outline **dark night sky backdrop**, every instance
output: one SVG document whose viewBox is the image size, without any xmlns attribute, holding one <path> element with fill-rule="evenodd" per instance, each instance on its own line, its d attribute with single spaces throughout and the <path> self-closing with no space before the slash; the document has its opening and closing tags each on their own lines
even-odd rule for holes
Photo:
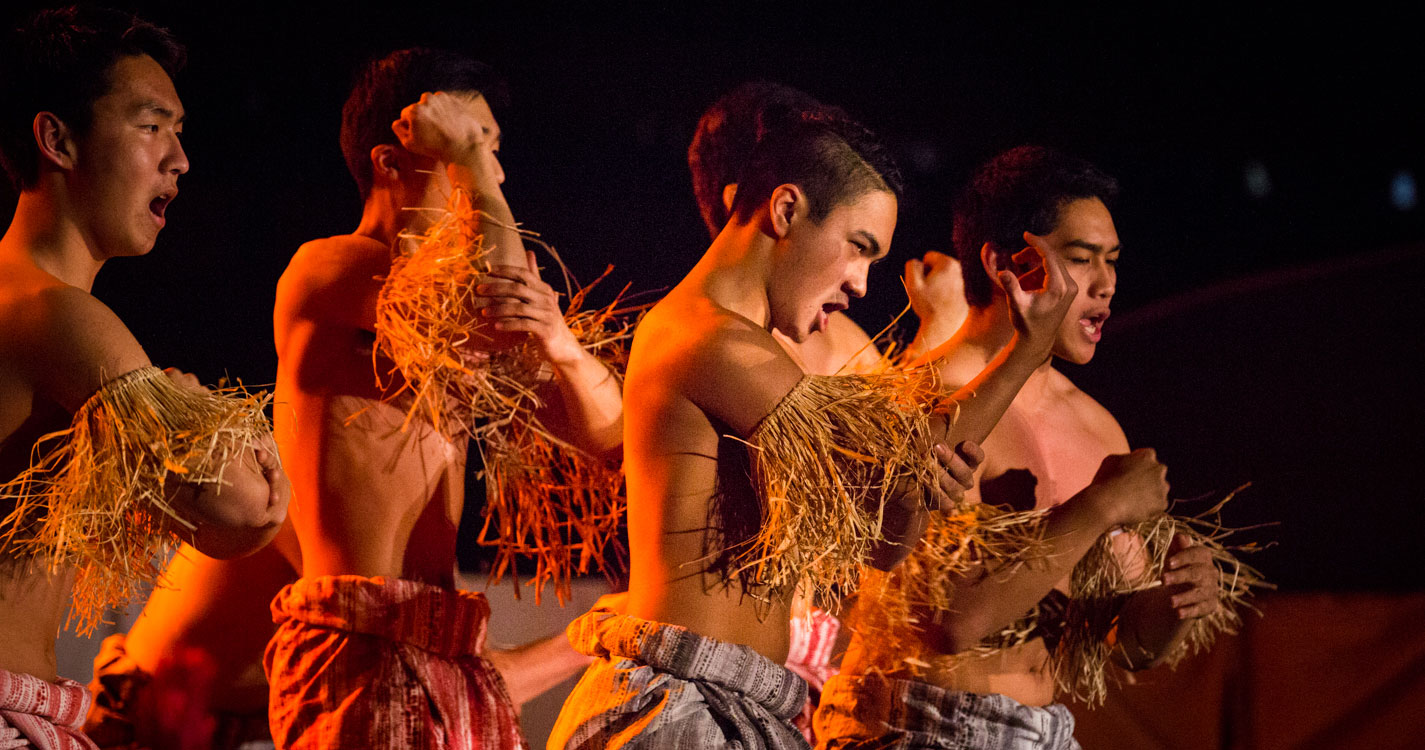
<svg viewBox="0 0 1425 750">
<path fill-rule="evenodd" d="M 1311 17 L 1185 8 L 1176 12 L 884 10 L 863 3 L 806 7 L 565 9 L 545 4 L 430 6 L 407 2 L 354 11 L 347 5 L 144 3 L 134 9 L 175 31 L 190 47 L 190 66 L 176 81 L 189 113 L 185 142 L 192 166 L 153 254 L 105 267 L 95 291 L 128 323 L 155 361 L 215 379 L 225 372 L 262 384 L 275 376 L 269 315 L 275 280 L 301 241 L 354 229 L 360 205 L 336 144 L 339 112 L 353 69 L 370 57 L 411 43 L 453 47 L 494 64 L 510 81 L 514 105 L 501 115 L 508 197 L 517 218 L 552 241 L 583 279 L 616 264 L 608 288 L 660 289 L 676 282 L 707 244 L 689 188 L 684 153 L 700 111 L 730 86 L 758 77 L 795 85 L 857 114 L 893 144 L 910 181 L 891 256 L 872 276 L 871 295 L 851 310 L 864 327 L 878 330 L 904 303 L 896 277 L 905 258 L 948 246 L 950 197 L 977 163 L 1023 141 L 1059 146 L 1095 161 L 1122 180 L 1125 195 L 1114 213 L 1125 245 L 1114 315 L 1095 363 L 1069 374 L 1118 415 L 1134 443 L 1159 446 L 1181 496 L 1255 482 L 1227 516 L 1237 524 L 1275 518 L 1284 525 L 1257 536 L 1283 542 L 1257 559 L 1286 588 L 1423 588 L 1425 570 L 1410 553 L 1418 546 L 1421 407 L 1417 397 L 1425 208 L 1393 209 L 1389 185 L 1399 170 L 1425 178 L 1420 97 L 1425 67 L 1415 23 L 1352 6 L 1351 16 Z M 1272 190 L 1254 199 L 1245 187 L 1251 163 L 1265 167 Z"/>
</svg>

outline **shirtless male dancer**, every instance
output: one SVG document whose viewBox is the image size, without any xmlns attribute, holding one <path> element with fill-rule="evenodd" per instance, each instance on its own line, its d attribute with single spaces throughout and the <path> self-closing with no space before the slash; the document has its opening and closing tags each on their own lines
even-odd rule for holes
<svg viewBox="0 0 1425 750">
<path fill-rule="evenodd" d="M 746 82 L 715 101 L 700 117 L 687 157 L 699 210 L 712 240 L 728 223 L 739 176 L 759 140 L 770 131 L 796 124 L 806 112 L 845 117 L 842 111 L 824 104 L 796 88 L 769 82 Z M 800 599 L 795 605 L 786 666 L 809 683 L 808 707 L 796 721 L 810 737 L 811 719 L 823 684 L 835 671 L 834 661 L 848 644 L 837 617 Z M 774 328 L 772 335 L 808 374 L 825 375 L 871 373 L 881 364 L 881 354 L 861 328 L 841 310 L 829 315 L 826 331 L 816 331 L 799 344 Z M 922 317 L 922 333 L 948 326 L 952 332 L 963 319 L 966 307 L 960 289 L 961 278 L 957 261 L 938 253 L 929 253 L 924 261 L 911 259 L 906 265 L 906 283 L 917 312 Z M 967 490 L 981 454 L 976 446 L 965 446 L 964 455 L 956 454 L 946 469 Z"/>
<path fill-rule="evenodd" d="M 301 544 L 303 578 L 279 593 L 272 608 L 279 627 L 266 656 L 273 736 L 279 748 L 374 747 L 524 747 L 505 684 L 481 654 L 489 608 L 482 594 L 455 591 L 455 535 L 463 507 L 466 440 L 452 441 L 417 419 L 402 433 L 406 410 L 386 401 L 373 382 L 372 351 L 381 278 L 389 272 L 398 232 L 420 229 L 428 214 L 411 208 L 441 209 L 456 186 L 470 195 L 495 270 L 477 287 L 488 329 L 499 335 L 531 338 L 553 375 L 540 387 L 549 405 L 540 418 L 593 456 L 616 455 L 621 441 L 621 384 L 608 368 L 581 348 L 565 324 L 556 298 L 525 251 L 500 188 L 504 175 L 497 157 L 501 133 L 485 96 L 497 82 L 487 66 L 449 52 L 409 48 L 372 63 L 361 73 L 343 111 L 342 148 L 366 203 L 355 233 L 308 242 L 299 249 L 279 282 L 273 322 L 278 353 L 277 436 L 295 486 L 292 520 Z"/>
<path fill-rule="evenodd" d="M 647 314 L 636 333 L 628 371 L 625 446 L 631 545 L 630 593 L 626 616 L 596 609 L 569 628 L 575 646 L 597 657 L 560 713 L 549 747 L 586 748 L 621 747 L 806 747 L 791 720 L 805 703 L 806 683 L 781 666 L 787 652 L 792 587 L 770 589 L 729 568 L 726 557 L 763 531 L 746 466 L 749 439 L 752 452 L 778 450 L 761 431 L 793 410 L 823 411 L 808 399 L 809 387 L 846 384 L 845 394 L 863 389 L 866 379 L 808 376 L 770 335 L 774 327 L 799 343 L 827 326 L 829 315 L 864 294 L 869 265 L 887 253 L 895 225 L 899 179 L 887 154 L 861 126 L 836 118 L 813 117 L 766 135 L 742 172 L 730 220 L 689 275 Z M 968 388 L 946 396 L 960 408 L 953 426 L 937 411 L 928 417 L 916 406 L 928 439 L 912 449 L 928 457 L 933 444 L 982 439 L 1021 384 L 1044 358 L 1073 291 L 1054 259 L 1048 259 L 1044 290 L 1025 293 L 1007 270 L 998 279 L 1012 289 L 1019 332 L 1007 352 Z M 909 550 L 926 522 L 922 487 L 898 483 L 879 530 L 883 542 L 871 551 L 872 565 L 889 569 Z M 832 428 L 854 446 L 861 439 Z"/>
<path fill-rule="evenodd" d="M 164 570 L 164 586 L 155 590 L 128 634 L 109 637 L 95 663 L 95 703 L 85 729 L 101 747 L 121 747 L 164 732 L 168 712 L 154 709 L 170 678 L 185 679 L 179 668 L 193 669 L 195 660 L 209 669 L 207 694 L 189 695 L 190 707 L 211 719 L 210 743 L 217 750 L 272 741 L 268 719 L 269 685 L 263 670 L 263 652 L 275 632 L 270 603 L 280 590 L 298 579 L 302 553 L 291 525 L 285 525 L 272 544 L 247 558 L 219 561 L 185 545 Z M 393 203 L 401 199 L 371 167 L 371 151 L 380 144 L 399 149 L 390 127 L 402 95 L 417 96 L 426 88 L 485 86 L 491 78 L 482 71 L 475 80 L 462 80 L 460 71 L 439 73 L 439 66 L 469 67 L 468 61 L 430 52 L 390 58 L 384 78 L 366 74 L 367 87 L 356 92 L 344 112 L 342 141 L 354 176 L 363 182 L 367 215 L 407 223 L 417 216 Z M 569 677 L 588 660 L 569 649 L 563 634 L 510 651 L 486 650 L 484 655 L 500 669 L 516 706 Z M 346 374 L 357 380 L 372 380 L 370 356 L 362 358 L 359 372 Z M 281 407 L 278 420 L 287 425 L 289 414 Z M 342 356 L 341 366 L 352 366 L 352 356 Z M 382 242 L 388 235 L 372 233 L 370 237 Z M 370 189 L 374 181 L 382 181 L 382 190 Z M 393 233 L 401 224 L 382 231 Z"/>
<path fill-rule="evenodd" d="M 174 392 L 205 406 L 222 403 L 187 373 L 154 370 L 139 343 L 110 309 L 89 294 L 97 273 L 108 259 L 143 255 L 153 247 L 188 162 L 180 141 L 185 113 L 169 76 L 183 61 L 183 50 L 166 31 L 123 12 L 68 8 L 40 12 L 4 43 L 0 87 L 0 160 L 19 194 L 15 215 L 0 243 L 0 451 L 0 481 L 10 482 L 30 465 L 39 437 L 75 425 L 66 445 L 71 457 L 86 449 L 80 421 L 120 436 L 141 431 L 146 447 L 113 457 L 131 467 L 164 457 L 144 454 L 182 439 L 169 432 L 155 432 L 123 416 L 122 400 L 142 391 L 160 393 L 172 406 L 158 409 L 175 429 L 184 424 Z M 0 485 L 0 534 L 17 533 L 0 546 L 0 742 L 21 734 L 37 747 L 94 747 L 78 730 L 89 700 L 85 688 L 56 677 L 55 637 L 78 584 L 103 578 L 103 559 L 76 559 L 72 551 L 47 559 L 18 548 L 36 525 L 63 523 L 65 497 L 51 496 L 45 519 L 10 517 L 23 486 Z M 230 556 L 255 550 L 270 541 L 285 516 L 289 488 L 269 436 L 264 433 L 249 448 L 231 452 L 217 482 L 192 484 L 210 471 L 192 463 L 174 468 L 152 488 L 107 485 L 95 488 L 117 507 L 84 509 L 89 516 L 122 515 L 129 529 L 110 574 L 127 578 L 172 536 L 165 515 L 143 500 L 166 496 L 179 518 L 197 526 L 197 532 L 179 534 L 211 555 Z M 99 527 L 79 525 L 70 531 L 81 538 Z M 72 464 L 53 468 L 57 474 L 83 470 Z M 116 505 L 139 498 L 126 512 Z M 34 705 L 9 704 L 25 697 Z"/>
<path fill-rule="evenodd" d="M 1166 471 L 1149 448 L 1132 451 L 1114 417 L 1053 367 L 1051 358 L 1036 369 L 983 444 L 986 457 L 970 497 L 1020 508 L 1050 508 L 1044 538 L 1051 547 L 1043 561 L 1005 572 L 954 577 L 953 610 L 934 613 L 927 628 L 898 624 L 918 653 L 890 653 L 903 639 L 857 634 L 840 673 L 827 684 L 815 723 L 822 748 L 1074 748 L 1072 715 L 1056 699 L 1048 639 L 1057 636 L 1053 612 L 1061 612 L 1071 570 L 1096 541 L 1115 527 L 1155 516 L 1166 508 Z M 966 382 L 995 357 L 1014 335 L 1005 312 L 1008 299 L 990 280 L 995 268 L 1027 241 L 1066 264 L 1079 292 L 1054 339 L 1053 356 L 1080 365 L 1092 360 L 1115 290 L 1120 244 L 1108 207 L 1117 193 L 1117 182 L 1086 162 L 1044 148 L 1020 147 L 999 155 L 978 170 L 957 206 L 953 242 L 964 269 L 964 286 L 971 310 L 967 321 L 942 349 L 947 382 Z M 1180 644 L 1191 622 L 1216 609 L 1217 577 L 1207 550 L 1176 537 L 1160 585 L 1132 595 L 1120 616 L 1118 660 L 1130 670 L 1150 667 Z M 1039 629 L 1029 641 L 987 654 L 966 653 L 1041 603 Z M 1136 538 L 1123 534 L 1114 538 L 1115 551 L 1131 566 Z"/>
</svg>

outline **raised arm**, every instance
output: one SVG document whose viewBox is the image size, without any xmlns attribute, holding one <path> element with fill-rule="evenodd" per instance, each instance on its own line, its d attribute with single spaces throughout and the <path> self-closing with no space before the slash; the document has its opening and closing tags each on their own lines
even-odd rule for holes
<svg viewBox="0 0 1425 750">
<path fill-rule="evenodd" d="M 907 260 L 903 280 L 911 307 L 920 321 L 915 338 L 906 350 L 906 357 L 913 360 L 928 352 L 934 351 L 957 331 L 967 316 L 968 308 L 963 289 L 964 283 L 959 260 L 942 253 L 932 251 L 926 253 L 922 259 Z"/>
<path fill-rule="evenodd" d="M 413 153 L 443 162 L 452 185 L 465 190 L 470 196 L 475 222 L 472 233 L 482 235 L 491 266 L 522 266 L 526 263 L 524 247 L 514 219 L 500 187 L 503 175 L 495 153 L 498 144 L 496 135 L 472 115 L 469 97 L 445 92 L 423 93 L 420 100 L 404 108 L 399 119 L 392 123 L 392 128 L 404 148 Z"/>
<path fill-rule="evenodd" d="M 476 304 L 484 318 L 491 320 L 495 331 L 528 333 L 550 371 L 550 380 L 541 391 L 547 406 L 539 411 L 539 418 L 556 434 L 593 455 L 613 460 L 620 456 L 622 443 L 622 387 L 619 379 L 606 365 L 584 348 L 570 329 L 560 308 L 558 294 L 541 279 L 533 252 L 527 252 L 524 266 L 497 266 L 477 288 Z"/>
<path fill-rule="evenodd" d="M 1040 238 L 1025 231 L 1024 237 L 1030 245 L 1014 259 L 1028 269 L 1019 276 L 1005 268 L 997 272 L 996 279 L 1008 297 L 1009 311 L 1015 332 L 1010 342 L 982 372 L 967 384 L 948 395 L 932 432 L 935 442 L 955 445 L 963 441 L 983 442 L 1032 373 L 1049 359 L 1057 330 L 1075 297 L 1077 286 L 1056 254 L 1044 248 Z M 933 361 L 942 358 L 948 349 L 943 344 L 925 358 Z"/>
</svg>

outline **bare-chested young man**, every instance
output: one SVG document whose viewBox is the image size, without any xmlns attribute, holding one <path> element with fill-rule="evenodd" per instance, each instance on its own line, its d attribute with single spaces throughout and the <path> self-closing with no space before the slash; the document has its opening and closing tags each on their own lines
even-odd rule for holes
<svg viewBox="0 0 1425 750">
<path fill-rule="evenodd" d="M 1098 539 L 1115 527 L 1154 517 L 1166 508 L 1165 470 L 1150 448 L 1129 452 L 1128 440 L 1112 415 L 1054 368 L 1050 359 L 1035 371 L 983 444 L 986 457 L 970 496 L 1018 508 L 1049 508 L 1044 536 L 1050 548 L 1045 560 L 997 573 L 953 578 L 952 610 L 933 613 L 924 629 L 907 622 L 885 624 L 899 632 L 857 635 L 840 675 L 828 684 L 815 720 L 821 747 L 1072 748 L 1073 719 L 1064 706 L 1054 703 L 1056 690 L 1047 641 L 1061 632 L 1054 621 L 1072 569 Z M 1081 365 L 1092 359 L 1114 296 L 1120 244 L 1107 204 L 1116 196 L 1117 183 L 1088 163 L 1044 148 L 1021 147 L 997 156 L 977 172 L 957 207 L 953 243 L 964 267 L 970 316 L 941 350 L 947 381 L 965 383 L 997 355 L 1015 333 L 1006 316 L 1007 298 L 989 276 L 1027 242 L 1066 264 L 1079 292 L 1054 339 L 1053 356 Z M 1191 622 L 1216 609 L 1217 576 L 1207 549 L 1175 539 L 1160 586 L 1133 595 L 1121 613 L 1118 657 L 1129 669 L 1147 668 L 1177 647 Z M 1042 602 L 1037 632 L 1026 642 L 985 655 L 968 652 Z M 1119 534 L 1114 547 L 1131 566 L 1136 538 Z M 895 644 L 915 643 L 914 653 L 897 653 Z"/>
<path fill-rule="evenodd" d="M 28 489 L 12 482 L 0 489 L 0 516 L 7 517 L 0 559 L 0 732 L 1 741 L 18 731 L 36 746 L 54 746 L 66 736 L 75 747 L 93 747 L 76 732 L 88 702 L 87 690 L 68 681 L 57 685 L 54 645 L 61 618 L 75 596 L 80 607 L 104 602 L 77 589 L 136 575 L 172 535 L 164 515 L 151 502 L 166 497 L 177 517 L 197 527 L 183 537 L 212 555 L 231 556 L 255 550 L 273 538 L 285 514 L 289 490 L 268 434 L 229 453 L 226 466 L 204 468 L 198 463 L 169 466 L 156 475 L 140 469 L 144 462 L 165 460 L 155 452 L 176 447 L 185 437 L 125 418 L 126 399 L 157 391 L 170 406 L 151 413 L 177 431 L 186 425 L 174 389 L 208 408 L 224 403 L 183 372 L 154 370 L 140 345 L 113 312 L 89 293 L 97 273 L 108 259 L 143 255 L 153 247 L 188 162 L 180 141 L 185 113 L 169 75 L 182 63 L 183 50 L 166 31 L 128 14 L 105 10 L 70 8 L 39 13 L 5 42 L 0 82 L 0 158 L 20 197 L 0 248 L 0 424 L 0 481 L 9 482 L 29 466 L 39 437 L 76 424 L 66 439 L 69 463 L 53 467 L 46 480 L 69 476 L 98 479 L 108 461 L 79 465 L 106 438 L 81 426 L 121 437 L 131 435 L 144 446 L 109 456 L 155 484 L 94 486 L 115 508 L 78 508 L 88 519 L 71 523 L 70 498 L 51 492 L 40 514 L 10 515 Z M 84 544 L 110 514 L 125 533 L 110 550 L 79 557 L 73 544 L 46 559 L 44 543 L 24 547 L 46 528 L 65 527 Z M 4 705 L 4 701 L 28 696 L 35 706 Z M 40 707 L 59 714 L 23 715 Z"/>
<path fill-rule="evenodd" d="M 770 590 L 728 563 L 764 529 L 746 469 L 748 438 L 753 452 L 778 450 L 763 431 L 770 420 L 787 418 L 788 403 L 806 401 L 809 386 L 847 385 L 846 394 L 862 390 L 868 380 L 807 376 L 769 333 L 774 327 L 799 343 L 827 326 L 829 315 L 864 294 L 868 267 L 887 253 L 896 221 L 899 179 L 886 153 L 862 127 L 844 120 L 814 117 L 764 137 L 741 176 L 730 220 L 689 275 L 647 314 L 635 336 L 627 378 L 625 465 L 629 494 L 631 577 L 627 615 L 593 611 L 571 626 L 571 641 L 597 658 L 567 702 L 551 739 L 551 748 L 716 746 L 805 747 L 805 741 L 790 721 L 805 701 L 805 683 L 780 665 L 787 652 L 791 586 Z M 929 456 L 932 444 L 983 438 L 1029 373 L 1048 355 L 1049 342 L 1073 292 L 1059 267 L 1049 258 L 1046 287 L 1038 293 L 1024 293 L 1008 271 L 999 278 L 1013 289 L 1020 332 L 1002 357 L 967 389 L 949 397 L 961 407 L 953 426 L 938 412 L 929 418 L 926 442 L 911 449 Z M 885 509 L 882 543 L 871 552 L 872 565 L 891 568 L 917 538 L 926 518 L 920 489 L 906 483 Z M 863 438 L 832 428 L 853 447 Z M 811 445 L 818 434 L 786 436 Z M 793 547 L 808 540 L 780 540 Z"/>
<path fill-rule="evenodd" d="M 539 387 L 548 405 L 539 417 L 593 456 L 615 455 L 621 442 L 621 385 L 612 372 L 579 345 L 521 242 L 500 187 L 505 177 L 497 158 L 501 132 L 484 94 L 497 84 L 488 67 L 453 53 L 410 48 L 370 64 L 360 75 L 343 112 L 342 147 L 365 201 L 361 222 L 352 234 L 311 241 L 300 248 L 279 282 L 273 324 L 279 358 L 277 436 L 295 486 L 292 520 L 301 544 L 303 578 L 280 593 L 272 605 L 279 628 L 267 651 L 272 727 L 277 747 L 426 747 L 438 741 L 457 747 L 523 747 L 513 708 L 498 673 L 481 655 L 488 609 L 483 595 L 454 590 L 455 536 L 464 500 L 465 439 L 451 440 L 418 419 L 402 432 L 407 412 L 373 384 L 372 351 L 381 279 L 391 271 L 393 246 L 402 230 L 420 231 L 430 211 L 442 208 L 455 187 L 469 193 L 494 269 L 476 288 L 486 334 L 530 338 L 553 375 Z"/>
<path fill-rule="evenodd" d="M 220 750 L 271 742 L 268 718 L 269 684 L 263 669 L 263 652 L 275 633 L 270 604 L 276 593 L 299 578 L 302 552 L 290 523 L 269 546 L 244 559 L 220 561 L 185 545 L 164 570 L 164 586 L 155 590 L 129 633 L 108 638 L 96 662 L 95 705 L 85 729 L 103 747 L 122 747 L 168 732 L 166 713 L 155 708 L 172 680 L 190 679 L 182 670 L 209 669 L 209 690 L 189 697 L 192 709 L 211 718 L 211 744 Z M 392 189 L 386 176 L 372 174 L 371 151 L 379 145 L 399 150 L 391 124 L 403 95 L 418 96 L 424 88 L 439 88 L 454 80 L 467 87 L 495 80 L 482 70 L 478 79 L 460 73 L 470 62 L 443 54 L 424 53 L 392 58 L 387 79 L 367 77 L 373 83 L 358 89 L 344 116 L 343 140 L 354 176 L 365 181 L 366 215 L 392 223 L 368 237 L 383 242 L 420 215 L 401 211 L 400 201 L 411 197 Z M 584 658 L 570 651 L 562 635 L 507 651 L 488 649 L 483 654 L 501 670 L 515 706 L 560 682 L 584 664 Z M 369 352 L 357 362 L 348 352 L 332 364 L 359 370 L 340 374 L 366 386 L 374 377 Z M 283 451 L 311 450 L 310 446 L 292 446 L 302 438 L 288 435 Z M 362 278 L 359 289 L 371 295 L 372 279 Z M 371 266 L 377 259 L 353 253 L 348 261 L 364 260 Z M 283 406 L 278 421 L 288 426 L 290 413 Z M 371 89 L 399 85 L 408 93 Z M 455 66 L 455 72 L 440 72 L 443 65 Z M 427 178 L 416 172 L 412 180 L 423 182 Z M 458 501 L 461 486 L 450 488 Z M 402 84 L 401 75 L 417 80 Z M 328 273 L 342 272 L 334 263 Z M 439 199 L 433 190 L 428 204 Z"/>
<path fill-rule="evenodd" d="M 840 117 L 846 115 L 795 88 L 771 82 L 746 82 L 715 101 L 700 118 L 687 154 L 698 209 L 713 240 L 728 222 L 740 175 L 760 138 L 779 128 L 794 125 L 808 112 Z M 796 722 L 810 736 L 811 720 L 823 683 L 836 671 L 835 664 L 848 641 L 837 617 L 801 598 L 794 607 L 786 666 L 808 683 L 808 706 Z M 869 374 L 882 365 L 880 352 L 861 328 L 843 311 L 831 313 L 825 330 L 813 333 L 799 344 L 774 328 L 772 335 L 809 375 Z M 961 276 L 957 262 L 938 253 L 929 253 L 924 261 L 912 259 L 906 263 L 906 284 L 926 332 L 949 326 L 952 332 L 964 318 L 965 303 L 959 288 Z M 980 452 L 967 446 L 967 455 L 953 458 L 947 469 L 967 481 Z"/>
</svg>

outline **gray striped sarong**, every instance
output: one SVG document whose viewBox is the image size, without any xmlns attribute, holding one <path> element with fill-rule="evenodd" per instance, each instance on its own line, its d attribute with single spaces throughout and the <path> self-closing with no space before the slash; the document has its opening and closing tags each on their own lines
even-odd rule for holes
<svg viewBox="0 0 1425 750">
<path fill-rule="evenodd" d="M 814 721 L 819 750 L 1051 750 L 1080 750 L 1073 736 L 1074 720 L 1067 708 L 1060 704 L 1038 707 L 1025 706 L 1003 695 L 950 691 L 926 683 L 886 677 L 875 672 L 861 675 L 838 675 L 826 683 Z"/>
<path fill-rule="evenodd" d="M 604 750 L 608 748 L 767 750 L 808 750 L 807 742 L 792 722 L 806 702 L 807 685 L 799 676 L 745 646 L 706 638 L 681 627 L 644 620 L 597 608 L 576 619 L 566 631 L 576 650 L 596 658 L 565 703 L 547 745 L 552 750 Z"/>
</svg>

